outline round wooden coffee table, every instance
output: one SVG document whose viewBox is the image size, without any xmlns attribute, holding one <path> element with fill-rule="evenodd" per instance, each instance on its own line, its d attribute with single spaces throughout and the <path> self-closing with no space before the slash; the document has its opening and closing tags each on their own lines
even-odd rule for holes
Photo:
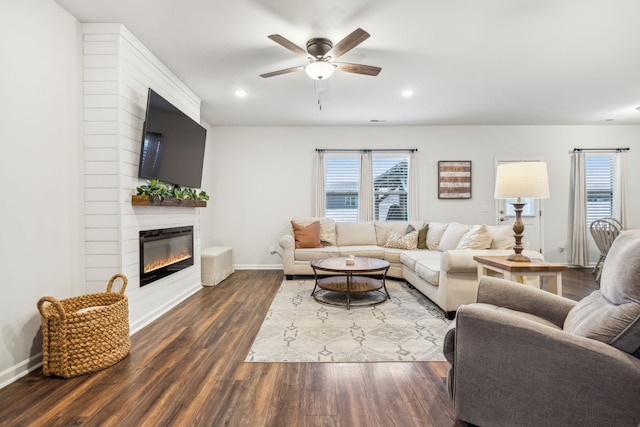
<svg viewBox="0 0 640 427">
<path fill-rule="evenodd" d="M 385 282 L 387 272 L 390 266 L 388 262 L 383 260 L 363 257 L 355 257 L 352 264 L 347 264 L 348 257 L 331 257 L 311 261 L 310 265 L 314 271 L 315 279 L 315 285 L 311 295 L 319 302 L 327 304 L 343 306 L 347 308 L 380 304 L 390 298 Z M 336 275 L 319 277 L 318 271 L 340 273 Z"/>
</svg>

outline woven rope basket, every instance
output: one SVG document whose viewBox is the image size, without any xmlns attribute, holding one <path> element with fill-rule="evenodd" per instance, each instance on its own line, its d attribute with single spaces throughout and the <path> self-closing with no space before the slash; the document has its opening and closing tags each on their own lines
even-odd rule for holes
<svg viewBox="0 0 640 427">
<path fill-rule="evenodd" d="M 106 292 L 79 296 L 61 300 L 46 296 L 39 300 L 37 306 L 41 314 L 43 335 L 43 373 L 48 376 L 53 375 L 69 378 L 103 369 L 117 363 L 130 352 L 130 340 L 128 314 L 128 300 L 124 293 L 127 283 L 127 277 L 121 274 L 116 274 L 109 280 Z M 111 291 L 114 281 L 118 278 L 122 279 L 122 287 L 119 293 Z"/>
</svg>

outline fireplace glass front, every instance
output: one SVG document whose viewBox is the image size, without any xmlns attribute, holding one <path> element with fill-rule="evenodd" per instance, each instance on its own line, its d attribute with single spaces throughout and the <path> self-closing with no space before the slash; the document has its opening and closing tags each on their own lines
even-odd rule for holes
<svg viewBox="0 0 640 427">
<path fill-rule="evenodd" d="M 140 285 L 143 286 L 161 278 L 174 273 L 190 266 L 194 264 L 193 253 L 193 226 L 181 227 L 140 231 Z"/>
</svg>

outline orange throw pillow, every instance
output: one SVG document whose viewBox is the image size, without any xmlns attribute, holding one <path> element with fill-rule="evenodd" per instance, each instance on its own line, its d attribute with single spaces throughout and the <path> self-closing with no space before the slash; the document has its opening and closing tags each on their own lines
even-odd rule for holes
<svg viewBox="0 0 640 427">
<path fill-rule="evenodd" d="M 302 226 L 292 221 L 291 222 L 294 231 L 295 245 L 296 249 L 301 248 L 317 248 L 322 247 L 320 237 L 320 222 L 318 221 L 312 223 L 307 226 Z"/>
</svg>

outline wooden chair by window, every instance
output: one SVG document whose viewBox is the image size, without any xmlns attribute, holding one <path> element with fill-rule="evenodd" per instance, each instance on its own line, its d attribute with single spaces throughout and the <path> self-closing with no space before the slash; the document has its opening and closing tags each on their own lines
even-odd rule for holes
<svg viewBox="0 0 640 427">
<path fill-rule="evenodd" d="M 594 221 L 590 225 L 590 232 L 600 252 L 600 257 L 593 271 L 596 276 L 596 281 L 599 282 L 601 273 L 602 266 L 609 250 L 613 242 L 617 237 L 622 229 L 620 222 L 613 218 L 604 218 Z"/>
</svg>

